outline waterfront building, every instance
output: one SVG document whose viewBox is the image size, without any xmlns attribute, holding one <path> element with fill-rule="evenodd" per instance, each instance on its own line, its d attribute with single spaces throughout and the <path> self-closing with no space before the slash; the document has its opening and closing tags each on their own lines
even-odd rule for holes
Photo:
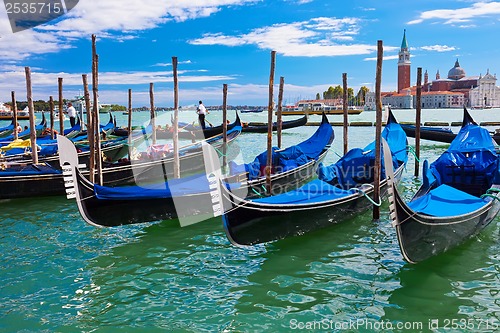
<svg viewBox="0 0 500 333">
<path fill-rule="evenodd" d="M 458 108 L 465 106 L 476 108 L 483 108 L 500 107 L 500 87 L 496 86 L 497 76 L 490 74 L 488 69 L 485 76 L 467 76 L 466 71 L 461 67 L 458 59 L 456 59 L 454 66 L 449 70 L 446 78 L 442 78 L 439 69 L 436 73 L 435 80 L 429 81 L 429 75 L 426 69 L 424 75 L 424 81 L 422 87 L 422 108 Z M 381 93 L 382 101 L 382 105 L 389 105 L 394 108 L 405 109 L 416 108 L 416 86 L 411 86 L 410 81 L 410 74 L 411 66 L 410 55 L 405 29 L 401 46 L 398 56 L 398 90 L 394 92 L 385 92 Z M 375 92 L 369 92 L 366 96 L 365 110 L 375 110 Z"/>
<path fill-rule="evenodd" d="M 470 102 L 470 106 L 474 108 L 483 108 L 500 107 L 500 87 L 496 87 L 496 76 L 489 73 L 488 69 L 485 76 L 480 76 L 478 86 L 470 90 L 469 96 Z"/>
<path fill-rule="evenodd" d="M 404 89 L 410 87 L 411 78 L 411 67 L 410 54 L 408 45 L 406 37 L 406 30 L 404 30 L 403 38 L 400 50 L 398 56 L 398 92 L 400 92 Z"/>
</svg>

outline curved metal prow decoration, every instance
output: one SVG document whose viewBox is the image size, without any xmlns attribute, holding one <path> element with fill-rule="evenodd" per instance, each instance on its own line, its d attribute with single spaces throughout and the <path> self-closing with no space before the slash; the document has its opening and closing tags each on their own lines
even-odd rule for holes
<svg viewBox="0 0 500 333">
<path fill-rule="evenodd" d="M 392 162 L 392 156 L 391 151 L 387 142 L 383 137 L 382 139 L 383 152 L 384 160 L 384 164 L 387 182 L 387 187 L 389 206 L 390 216 L 393 226 L 395 226 L 399 223 L 398 218 L 396 212 L 395 195 L 394 190 L 395 192 L 394 172 Z"/>
<path fill-rule="evenodd" d="M 63 177 L 66 190 L 67 199 L 76 199 L 76 193 L 75 189 L 76 181 L 76 168 L 84 168 L 86 165 L 79 165 L 78 154 L 73 142 L 64 136 L 60 135 L 57 135 L 57 139 L 59 155 L 59 160 L 61 168 L 63 173 Z"/>
</svg>

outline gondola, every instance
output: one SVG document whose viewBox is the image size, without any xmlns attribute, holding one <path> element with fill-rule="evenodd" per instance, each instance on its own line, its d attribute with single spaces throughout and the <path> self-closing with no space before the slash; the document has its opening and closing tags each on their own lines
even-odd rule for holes
<svg viewBox="0 0 500 333">
<path fill-rule="evenodd" d="M 242 132 L 261 133 L 267 133 L 268 131 L 268 125 L 266 124 L 261 125 L 257 125 L 250 123 L 246 124 L 248 125 L 243 124 Z M 282 129 L 288 129 L 302 126 L 306 124 L 307 122 L 307 115 L 304 115 L 304 117 L 289 121 L 283 121 L 282 124 Z M 276 123 L 273 123 L 272 131 L 277 131 L 277 127 Z"/>
<path fill-rule="evenodd" d="M 425 126 L 420 127 L 420 138 L 426 140 L 441 142 L 446 143 L 451 143 L 456 136 L 457 135 L 450 130 L 452 129 L 444 128 L 436 128 Z M 401 126 L 409 138 L 410 137 L 416 137 L 416 126 L 408 124 L 401 124 Z"/>
<path fill-rule="evenodd" d="M 86 222 L 98 226 L 112 226 L 177 218 L 202 220 L 214 215 L 212 200 L 213 187 L 217 188 L 217 181 L 208 184 L 207 173 L 198 172 L 180 179 L 169 180 L 162 182 L 155 181 L 149 178 L 151 173 L 147 171 L 142 174 L 146 184 L 139 186 L 111 187 L 107 186 L 98 186 L 87 181 L 75 166 L 74 148 L 70 146 L 67 148 L 59 148 L 66 153 L 61 156 L 61 165 L 67 164 L 71 165 L 70 172 L 76 198 L 80 213 Z M 323 157 L 333 139 L 333 130 L 327 120 L 309 140 L 303 141 L 304 149 L 311 145 L 311 155 L 313 152 L 312 145 L 317 155 Z M 298 167 L 272 176 L 274 182 L 286 187 L 285 181 L 295 182 L 300 176 L 308 174 L 315 165 L 315 160 L 311 160 L 305 168 Z M 234 188 L 249 192 L 252 185 L 263 184 L 259 178 L 256 182 L 232 183 Z M 201 156 L 203 160 L 196 165 L 210 165 L 209 170 L 220 170 L 220 166 L 213 162 L 205 164 L 206 159 Z M 225 179 L 229 182 L 237 181 L 241 178 L 246 180 L 246 174 L 244 173 L 238 177 L 231 176 Z M 181 212 L 177 209 L 183 207 Z M 302 170 L 302 174 L 296 171 Z"/>
<path fill-rule="evenodd" d="M 456 133 L 452 132 L 452 130 L 448 128 L 440 128 L 425 126 L 420 127 L 420 138 L 423 139 L 433 141 L 446 143 L 450 143 L 454 140 L 457 135 Z M 405 124 L 401 124 L 401 125 L 408 137 L 415 137 L 416 129 L 415 125 Z M 500 143 L 500 133 L 491 133 L 492 137 L 498 145 Z M 461 125 L 464 126 L 464 124 Z"/>
<path fill-rule="evenodd" d="M 401 252 L 404 259 L 410 263 L 417 263 L 449 250 L 477 234 L 493 220 L 500 210 L 500 157 L 495 151 L 495 147 L 488 131 L 475 123 L 464 108 L 464 125 L 446 151 L 430 166 L 426 160 L 423 164 L 423 178 L 422 185 L 408 204 L 402 198 L 392 180 L 390 165 L 386 165 L 389 176 L 389 197 L 391 216 L 397 235 Z"/>
<path fill-rule="evenodd" d="M 251 245 L 273 241 L 289 237 L 301 235 L 348 219 L 372 207 L 373 202 L 369 197 L 373 192 L 373 169 L 375 154 L 375 142 L 362 149 L 356 148 L 351 150 L 336 163 L 327 167 L 321 165 L 318 169 L 318 178 L 307 183 L 300 188 L 278 195 L 249 200 L 239 197 L 232 192 L 226 183 L 221 186 L 224 207 L 223 222 L 226 235 L 233 245 Z M 407 142 L 405 134 L 391 113 L 389 120 L 381 136 L 390 142 L 392 155 L 386 158 L 397 168 L 396 175 L 400 177 L 407 160 Z M 382 172 L 381 195 L 385 194 L 386 184 L 384 172 Z"/>
<path fill-rule="evenodd" d="M 193 139 L 195 140 L 204 139 L 218 135 L 223 133 L 223 127 L 222 125 L 210 127 L 207 127 L 202 131 L 200 127 L 194 126 L 191 124 L 179 124 L 179 128 L 178 137 L 181 139 L 185 139 L 189 140 Z M 158 139 L 170 139 L 173 137 L 172 128 L 171 126 L 170 129 L 162 129 L 156 131 L 156 135 Z M 240 119 L 238 114 L 236 114 L 236 118 L 234 122 L 227 125 L 227 130 L 229 130 L 241 123 Z M 203 138 L 201 135 L 203 132 Z"/>
<path fill-rule="evenodd" d="M 6 199 L 39 196 L 64 195 L 65 187 L 61 168 L 45 163 L 34 165 L 30 163 L 5 162 L 0 164 L 0 199 Z M 108 186 L 114 186 L 134 183 L 136 180 L 144 181 L 153 174 L 160 181 L 172 176 L 171 169 L 171 158 L 167 157 L 159 160 L 146 159 L 134 161 L 124 160 L 113 163 L 104 162 L 102 171 L 104 184 Z M 192 144 L 181 148 L 180 164 L 188 172 L 194 172 L 200 169 L 198 156 L 200 149 Z M 222 144 L 221 135 L 206 140 L 219 150 Z M 233 142 L 240 132 L 239 126 L 228 132 L 228 143 Z M 81 171 L 82 175 L 88 178 L 90 170 L 86 169 Z M 79 164 L 83 163 L 80 158 Z M 158 170 L 162 171 L 159 175 Z"/>
<path fill-rule="evenodd" d="M 42 111 L 42 119 L 39 124 L 35 126 L 36 136 L 40 136 L 43 131 L 47 126 L 47 122 L 44 114 Z M 1 138 L 0 141 L 0 146 L 4 146 L 10 144 L 14 138 L 14 134 L 11 133 L 10 135 Z M 21 139 L 28 138 L 31 134 L 31 130 L 28 128 L 18 133 L 18 138 Z"/>
<path fill-rule="evenodd" d="M 11 123 L 7 126 L 0 128 L 0 138 L 10 135 L 13 131 L 16 126 L 15 125 L 14 119 L 12 119 Z"/>
<path fill-rule="evenodd" d="M 52 140 L 47 137 L 37 142 L 40 147 L 38 154 L 38 159 L 41 164 L 45 162 L 58 169 L 59 165 L 59 159 L 57 149 L 57 140 Z M 103 154 L 108 157 L 109 161 L 115 161 L 122 157 L 127 153 L 124 148 L 127 148 L 128 139 L 119 137 L 106 140 L 101 142 L 101 149 Z M 27 149 L 16 148 L 12 149 L 2 156 L 2 161 L 23 164 L 28 164 L 32 162 L 31 147 L 27 147 Z M 74 136 L 73 128 L 70 129 L 71 140 L 77 144 L 79 151 L 80 163 L 87 164 L 90 156 L 86 131 L 80 132 L 78 135 Z M 102 133 L 108 134 L 114 129 L 113 117 L 110 114 L 110 121 L 106 124 L 100 126 Z M 144 139 L 147 133 L 137 133 L 132 139 L 139 145 L 138 141 Z"/>
</svg>

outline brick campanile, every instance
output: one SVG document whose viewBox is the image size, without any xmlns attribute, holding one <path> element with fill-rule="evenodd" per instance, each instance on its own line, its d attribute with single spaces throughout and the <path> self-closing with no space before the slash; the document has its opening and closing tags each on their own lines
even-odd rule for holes
<svg viewBox="0 0 500 333">
<path fill-rule="evenodd" d="M 410 54 L 406 37 L 406 30 L 404 30 L 404 33 L 400 51 L 399 50 L 398 71 L 398 93 L 403 89 L 410 87 L 410 68 L 411 70 Z"/>
</svg>

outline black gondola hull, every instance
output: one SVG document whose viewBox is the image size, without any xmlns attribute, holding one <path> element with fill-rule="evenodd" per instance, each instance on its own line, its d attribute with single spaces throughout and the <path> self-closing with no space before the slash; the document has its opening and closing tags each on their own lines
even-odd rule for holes
<svg viewBox="0 0 500 333">
<path fill-rule="evenodd" d="M 227 191 L 223 192 L 225 214 L 223 216 L 224 228 L 227 236 L 234 245 L 253 245 L 301 235 L 312 231 L 321 229 L 349 219 L 367 210 L 373 206 L 362 194 L 354 194 L 344 198 L 317 203 L 290 205 L 273 205 L 261 204 L 251 201 L 241 200 Z M 381 198 L 387 194 L 387 183 L 384 179 L 381 183 Z M 400 177 L 403 170 L 403 165 L 396 171 L 396 177 Z M 373 190 L 366 190 L 366 195 L 370 196 Z"/>
<path fill-rule="evenodd" d="M 287 129 L 299 127 L 305 125 L 307 122 L 307 114 L 303 117 L 295 120 L 287 121 L 282 122 L 282 129 Z M 245 126 L 242 128 L 242 132 L 263 133 L 267 133 L 268 131 L 268 126 L 267 124 L 261 125 L 254 125 L 248 124 L 250 125 Z M 273 124 L 272 130 L 277 132 L 277 125 Z"/>
<path fill-rule="evenodd" d="M 456 136 L 456 134 L 450 131 L 443 130 L 439 129 L 430 129 L 421 127 L 420 132 L 420 138 L 422 139 L 446 143 L 451 143 Z M 405 132 L 407 136 L 415 138 L 416 134 L 416 129 L 414 125 L 401 124 L 401 126 Z"/>
<path fill-rule="evenodd" d="M 179 131 L 178 136 L 180 139 L 195 140 L 199 141 L 208 138 L 219 135 L 223 133 L 223 125 L 218 125 L 220 126 L 206 127 L 202 132 L 201 128 L 193 131 Z M 173 132 L 166 130 L 156 130 L 156 137 L 159 139 L 173 139 Z M 227 129 L 228 131 L 232 129 L 236 126 L 240 126 L 241 124 L 239 117 L 237 113 L 236 120 L 232 123 L 227 125 Z M 203 132 L 203 137 L 201 136 Z"/>
<path fill-rule="evenodd" d="M 500 200 L 496 199 L 486 205 L 477 211 L 466 214 L 441 218 L 420 214 L 413 211 L 404 201 L 394 186 L 396 215 L 397 215 L 396 229 L 400 248 L 405 260 L 411 263 L 417 263 L 444 252 L 461 244 L 477 234 L 489 224 L 496 216 L 500 210 Z"/>
<path fill-rule="evenodd" d="M 439 142 L 447 143 L 451 143 L 455 138 L 457 134 L 450 131 L 439 129 L 434 129 L 426 127 L 422 127 L 420 133 L 421 140 L 422 139 Z M 401 126 L 407 135 L 414 138 L 416 136 L 415 132 L 416 132 L 414 125 L 401 124 Z M 495 142 L 500 145 L 500 134 L 495 134 L 491 136 Z"/>
<path fill-rule="evenodd" d="M 163 182 L 167 179 L 173 177 L 173 158 L 164 158 L 164 159 L 145 161 L 128 161 L 117 163 L 104 163 L 102 171 L 104 185 L 113 186 L 131 184 L 138 182 Z M 21 174 L 12 176 L 2 176 L 0 171 L 0 199 L 6 199 L 21 198 L 37 196 L 42 196 L 65 195 L 65 188 L 62 173 L 56 173 L 26 176 Z M 179 161 L 183 174 L 190 174 L 204 169 L 202 149 L 199 149 L 187 154 L 180 156 Z M 88 164 L 88 155 L 83 155 L 79 152 L 79 164 Z M 239 133 L 238 131 L 230 134 L 228 138 L 228 144 L 232 143 Z M 56 159 L 47 164 L 59 169 L 59 158 L 56 164 Z M 220 150 L 223 142 L 217 141 L 212 145 Z M 84 169 L 82 172 L 84 176 L 88 177 L 89 171 Z"/>
</svg>

